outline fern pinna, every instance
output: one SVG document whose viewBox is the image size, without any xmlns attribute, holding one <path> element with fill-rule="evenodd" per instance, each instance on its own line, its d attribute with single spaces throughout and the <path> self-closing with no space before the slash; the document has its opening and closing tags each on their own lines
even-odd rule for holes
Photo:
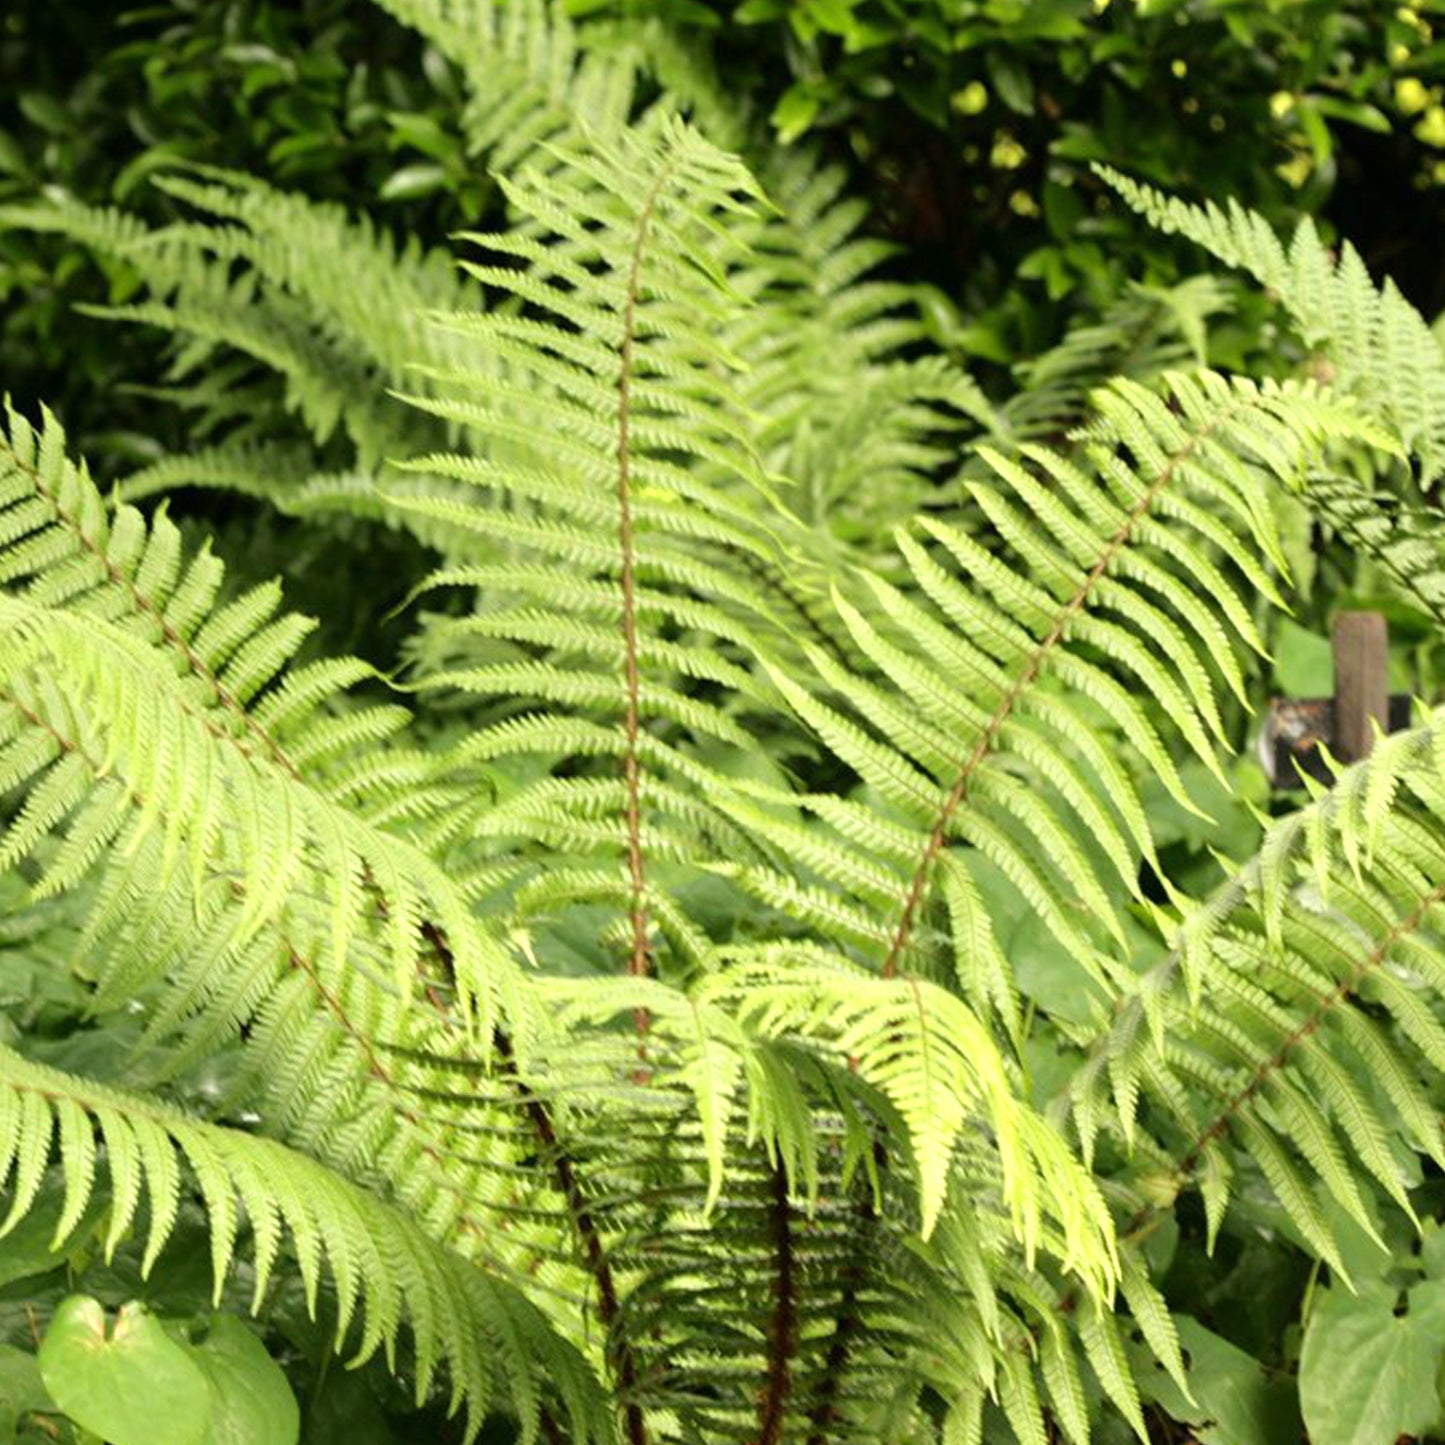
<svg viewBox="0 0 1445 1445">
<path fill-rule="evenodd" d="M 339 1350 L 384 1356 L 420 1401 L 440 1401 L 472 1436 L 497 1412 L 527 1440 L 756 1441 L 1108 1439 L 1197 1388 L 1149 1244 L 1197 1186 L 1211 1240 L 1267 1189 L 1274 1222 L 1342 1274 L 1341 1218 L 1377 1234 L 1380 1198 L 1415 1216 L 1416 1155 L 1440 1162 L 1437 922 L 1445 890 L 1440 721 L 1430 712 L 1268 831 L 1261 851 L 1202 899 L 1169 878 L 1146 788 L 1199 815 L 1194 778 L 1226 771 L 1271 611 L 1287 606 L 1290 567 L 1275 504 L 1304 505 L 1433 606 L 1439 542 L 1415 490 L 1432 476 L 1439 359 L 1408 306 L 1304 233 L 1286 254 L 1252 218 L 1188 211 L 1121 182 L 1125 196 L 1269 284 L 1304 332 L 1306 377 L 1263 382 L 1213 373 L 1154 329 L 1153 299 L 1120 309 L 1117 330 L 1150 336 L 1138 371 L 1084 392 L 1109 337 L 1079 335 L 1034 370 L 1039 387 L 995 408 L 949 361 L 910 354 L 919 337 L 825 182 L 779 194 L 662 102 L 632 124 L 622 59 L 574 55 L 566 25 L 541 6 L 394 6 L 444 45 L 492 47 L 528 84 L 473 119 L 497 164 L 512 223 L 459 238 L 460 274 L 299 202 L 219 172 L 167 182 L 210 220 L 153 234 L 72 205 L 7 212 L 11 223 L 65 228 L 130 263 L 152 294 L 126 316 L 178 332 L 177 384 L 204 362 L 253 397 L 275 367 L 318 448 L 347 434 L 343 470 L 285 424 L 269 437 L 220 390 L 201 399 L 220 442 L 99 493 L 53 419 L 9 415 L 0 449 L 0 721 L 9 810 L 0 863 L 25 879 L 13 926 L 58 898 L 98 1032 L 125 1013 L 132 1045 L 86 1070 L 56 1068 L 22 1028 L 0 1048 L 7 1228 L 50 1209 L 56 1238 L 159 1257 L 187 1204 L 205 1211 L 218 1299 L 244 1274 L 257 1312 L 278 1272 L 294 1271 Z M 318 656 L 274 585 L 240 588 L 146 496 L 195 483 L 230 486 L 312 519 L 347 513 L 408 529 L 437 559 L 413 584 L 403 668 Z M 1075 969 L 1076 997 L 1052 997 L 1029 974 L 1049 949 Z M 349 256 L 379 312 L 336 284 L 332 254 Z M 224 1091 L 182 1087 L 216 1053 L 230 1059 Z M 1169 303 L 1207 316 L 1223 292 L 1212 281 Z M 584 94 L 600 107 L 592 134 L 566 106 Z M 923 484 L 957 450 L 953 482 Z"/>
</svg>

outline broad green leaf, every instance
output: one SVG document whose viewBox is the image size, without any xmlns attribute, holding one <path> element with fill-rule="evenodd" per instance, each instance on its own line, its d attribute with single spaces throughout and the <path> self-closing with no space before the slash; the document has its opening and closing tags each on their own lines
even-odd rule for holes
<svg viewBox="0 0 1445 1445">
<path fill-rule="evenodd" d="M 284 1372 L 253 1333 L 233 1315 L 213 1315 L 208 1335 L 190 1351 L 211 1384 L 211 1422 L 202 1438 L 204 1445 L 295 1445 L 301 1433 L 301 1413 Z"/>
<path fill-rule="evenodd" d="M 0 1345 L 0 1439 L 9 1441 L 18 1435 L 20 1417 L 32 1413 L 54 1413 L 56 1408 L 41 1378 L 38 1363 L 34 1355 L 9 1345 Z"/>
<path fill-rule="evenodd" d="M 1407 1311 L 1396 1315 L 1398 1291 L 1390 1284 L 1376 1281 L 1361 1284 L 1356 1295 L 1336 1285 L 1320 1294 L 1306 1328 L 1300 1362 L 1299 1393 L 1311 1445 L 1392 1445 L 1401 1435 L 1420 1436 L 1431 1432 L 1442 1416 L 1436 1378 L 1445 1350 L 1445 1283 L 1431 1280 L 1409 1289 Z"/>
<path fill-rule="evenodd" d="M 1189 1402 L 1169 1375 L 1140 1348 L 1134 1360 L 1142 1391 L 1181 1424 L 1189 1425 L 1200 1445 L 1277 1445 L 1300 1438 L 1300 1424 L 1293 1386 L 1289 1379 L 1270 1374 L 1253 1356 L 1186 1315 L 1174 1315 L 1174 1322 L 1187 1364 L 1188 1382 L 1195 1401 Z"/>
<path fill-rule="evenodd" d="M 1333 690 L 1333 659 L 1329 640 L 1284 619 L 1280 624 L 1275 645 L 1274 680 L 1283 693 L 1296 698 L 1329 696 Z"/>
<path fill-rule="evenodd" d="M 37 1355 L 42 1380 L 62 1412 L 112 1445 L 204 1445 L 211 1405 L 208 1379 L 189 1351 L 172 1339 L 142 1305 L 134 1303 L 122 1307 L 108 1336 L 106 1313 L 98 1301 L 85 1296 L 69 1296 L 58 1307 Z"/>
<path fill-rule="evenodd" d="M 209 1426 L 202 1438 L 205 1445 L 296 1445 L 300 1429 L 299 1407 L 283 1371 L 251 1330 L 234 1316 L 218 1315 L 213 1317 L 208 1335 L 191 1351 L 208 1378 L 211 1394 Z"/>
</svg>

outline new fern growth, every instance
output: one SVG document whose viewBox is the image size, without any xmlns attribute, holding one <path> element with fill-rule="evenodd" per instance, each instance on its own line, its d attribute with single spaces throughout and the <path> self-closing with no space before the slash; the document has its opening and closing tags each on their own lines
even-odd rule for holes
<svg viewBox="0 0 1445 1445">
<path fill-rule="evenodd" d="M 1434 607 L 1440 537 L 1407 487 L 1433 478 L 1440 355 L 1414 312 L 1304 232 L 1286 254 L 1253 217 L 1189 210 L 1119 181 L 1127 198 L 1269 284 L 1331 366 L 1280 382 L 1219 375 L 1167 335 L 1148 296 L 1034 366 L 1021 399 L 995 407 L 943 357 L 918 358 L 901 291 L 865 279 L 877 256 L 826 181 L 779 195 L 662 101 L 632 124 L 623 52 L 577 56 L 567 24 L 540 6 L 394 4 L 441 45 L 502 56 L 516 94 L 477 97 L 477 144 L 493 151 L 510 223 L 459 238 L 460 272 L 246 180 L 217 173 L 167 182 L 211 221 L 156 234 L 75 207 L 7 213 L 11 223 L 60 226 L 129 263 L 153 294 L 126 314 L 182 335 L 176 380 L 245 352 L 244 396 L 274 367 L 323 446 L 339 424 L 354 452 L 338 476 L 289 427 L 210 420 L 230 436 L 100 494 L 53 419 L 8 415 L 0 455 L 0 769 L 10 798 L 0 864 L 26 881 L 13 922 L 66 899 L 69 949 L 98 1021 L 134 1014 L 134 1045 L 92 1073 L 53 1067 L 23 1030 L 0 1050 L 0 1138 L 8 1227 L 50 1208 L 57 1242 L 90 1229 L 107 1255 L 137 1238 L 147 1268 L 168 1245 L 184 1200 L 205 1211 L 218 1297 L 244 1256 L 261 1313 L 277 1271 L 294 1271 L 340 1350 L 387 1361 L 475 1435 L 489 1411 L 509 1414 L 522 1440 L 831 1442 L 1093 1439 L 1108 1408 L 1147 1440 L 1163 1377 L 1186 1399 L 1195 1385 L 1148 1241 L 1157 1221 L 1198 1186 L 1211 1239 L 1228 1226 L 1234 1181 L 1257 1170 L 1289 1231 L 1341 1273 L 1341 1215 L 1376 1233 L 1378 1197 L 1416 1218 L 1412 1160 L 1438 1162 L 1445 842 L 1442 720 L 1430 710 L 1289 816 L 1206 898 L 1170 879 L 1150 788 L 1197 817 L 1201 772 L 1224 784 L 1271 620 L 1291 586 L 1275 498 L 1302 502 Z M 349 511 L 409 528 L 437 560 L 413 581 L 404 665 L 388 676 L 352 659 L 305 656 L 311 627 L 137 501 L 210 481 L 312 517 Z M 1091 1004 L 1053 1003 L 1024 977 L 1046 949 L 1067 956 Z M 1168 299 L 1192 337 L 1222 293 L 1205 282 Z M 188 1070 L 220 1051 L 231 1061 L 223 1092 L 186 1092 Z M 1086 384 L 1117 344 L 1143 356 L 1136 373 Z M 1390 526 L 1400 497 L 1417 522 L 1404 539 Z"/>
</svg>

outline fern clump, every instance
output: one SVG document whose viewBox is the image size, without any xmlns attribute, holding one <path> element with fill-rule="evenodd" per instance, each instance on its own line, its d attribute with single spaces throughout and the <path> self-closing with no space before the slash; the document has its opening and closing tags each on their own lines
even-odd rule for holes
<svg viewBox="0 0 1445 1445">
<path fill-rule="evenodd" d="M 202 218 L 157 231 L 66 201 L 4 210 L 9 225 L 63 230 L 127 269 L 142 295 L 106 313 L 177 337 L 168 394 L 204 416 L 205 444 L 98 489 L 55 419 L 9 412 L 0 445 L 0 766 L 9 800 L 0 847 L 9 933 L 28 947 L 49 928 L 86 1020 L 61 1057 L 18 1015 L 0 1048 L 0 1141 L 8 1230 L 43 1217 L 52 1250 L 156 1266 L 192 1217 L 207 1238 L 216 1303 L 274 1320 L 288 1278 L 331 1349 L 385 1366 L 468 1439 L 497 1413 L 526 1441 L 1108 1441 L 1213 1409 L 1196 1320 L 1178 1306 L 1160 1239 L 1269 1224 L 1344 1281 L 1361 1239 L 1384 1242 L 1383 1206 L 1427 1230 L 1421 1158 L 1445 1170 L 1439 1124 L 1445 835 L 1441 719 L 1428 707 L 1213 875 L 1177 876 L 1170 827 L 1212 827 L 1207 796 L 1237 805 L 1237 753 L 1275 623 L 1290 604 L 1301 508 L 1438 620 L 1439 538 L 1429 512 L 1445 361 L 1419 315 L 1305 228 L 1286 251 L 1256 217 L 1188 208 L 1112 176 L 1129 202 L 1269 286 L 1299 328 L 1301 375 L 1251 379 L 1205 365 L 1202 325 L 1226 294 L 1214 279 L 1132 296 L 1024 372 L 1020 394 L 995 403 L 947 357 L 934 355 L 833 178 L 741 161 L 700 76 L 638 109 L 631 51 L 590 50 L 544 5 L 389 5 L 462 63 L 477 93 L 470 124 L 508 206 L 504 224 L 458 234 L 452 262 L 229 172 L 186 172 L 163 183 Z M 363 547 L 377 525 L 404 531 L 431 560 L 405 581 L 407 641 L 392 670 L 325 652 L 273 583 L 242 581 L 155 496 L 221 486 Z"/>
</svg>

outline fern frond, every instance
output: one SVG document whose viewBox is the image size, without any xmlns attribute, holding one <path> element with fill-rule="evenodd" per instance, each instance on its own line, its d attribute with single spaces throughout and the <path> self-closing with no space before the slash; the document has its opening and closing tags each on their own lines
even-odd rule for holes
<svg viewBox="0 0 1445 1445">
<path fill-rule="evenodd" d="M 1325 446 L 1360 439 L 1388 446 L 1385 435 L 1314 386 L 1259 386 L 1206 374 L 1170 376 L 1168 401 L 1133 383 L 1120 381 L 1096 396 L 1097 420 L 1081 431 L 1082 455 L 1075 460 L 1032 444 L 1024 450 L 1035 471 L 984 446 L 979 453 L 989 472 L 969 485 L 973 499 L 1007 550 L 991 549 L 960 526 L 930 518 L 898 541 L 915 581 L 912 593 L 870 578 L 877 619 L 839 598 L 838 613 L 874 676 L 852 674 L 821 654 L 813 659 L 825 695 L 784 676 L 773 679 L 799 713 L 914 834 L 913 859 L 899 869 L 895 844 L 869 863 L 844 859 L 857 845 L 838 839 L 834 881 L 894 871 L 893 920 L 881 960 L 888 975 L 933 952 L 926 908 L 937 863 L 957 844 L 966 867 L 951 869 L 951 904 L 960 959 L 994 958 L 986 974 L 1001 974 L 983 912 L 969 903 L 968 859 L 987 859 L 1084 966 L 1109 971 L 1100 937 L 1122 936 L 1121 905 L 1136 892 L 1139 862 L 1155 860 L 1137 788 L 1084 713 L 1099 704 L 1182 806 L 1195 808 L 1154 720 L 1157 715 L 1213 770 L 1223 733 L 1218 695 L 1246 692 L 1235 647 L 1260 647 L 1246 588 L 1279 599 L 1270 572 L 1284 564 L 1266 500 L 1268 485 L 1288 485 Z M 1006 1010 L 1008 987 L 1000 980 L 986 990 Z M 1162 704 L 1152 715 L 1139 698 Z"/>
<path fill-rule="evenodd" d="M 193 1179 L 209 1219 L 216 1300 L 234 1263 L 243 1226 L 249 1232 L 254 1266 L 253 1310 L 259 1309 L 284 1244 L 295 1264 L 313 1317 L 320 1307 L 323 1282 L 331 1286 L 335 1339 L 359 1364 L 380 1350 L 393 1362 L 404 1336 L 411 1346 L 418 1405 L 426 1400 L 443 1367 L 447 1373 L 451 1412 L 467 1411 L 467 1439 L 475 1438 L 485 1415 L 502 1403 L 522 1424 L 524 1439 L 535 1439 L 544 1406 L 565 1418 L 576 1440 L 608 1438 L 600 1385 L 581 1357 L 510 1284 L 488 1276 L 435 1242 L 408 1215 L 275 1141 L 197 1121 L 172 1108 L 39 1065 L 0 1045 L 0 1154 L 11 1200 L 5 1230 L 26 1219 L 47 1163 L 53 1158 L 61 1167 L 65 1197 L 54 1237 L 57 1245 L 72 1231 L 94 1190 L 109 1181 L 111 1205 L 104 1244 L 107 1260 L 143 1217 L 148 1221 L 143 1267 L 147 1272 L 173 1231 L 184 1183 Z"/>
<path fill-rule="evenodd" d="M 203 222 L 177 223 L 161 231 L 152 244 L 168 246 L 184 241 L 220 263 L 244 262 L 264 286 L 281 293 L 305 297 L 318 330 L 350 348 L 358 348 L 383 380 L 400 385 L 413 367 L 426 363 L 442 366 L 449 358 L 444 338 L 424 325 L 427 310 L 460 307 L 473 298 L 471 288 L 444 251 L 425 251 L 414 238 L 398 246 L 365 217 L 353 219 L 339 206 L 318 204 L 275 189 L 246 174 L 212 167 L 192 167 L 189 171 L 160 175 L 154 184 L 207 219 Z"/>
<path fill-rule="evenodd" d="M 773 950 L 765 962 L 735 966 L 718 974 L 708 987 L 708 996 L 725 998 L 741 1020 L 769 1038 L 784 1034 L 827 1038 L 853 1072 L 882 1091 L 906 1121 L 919 1171 L 923 1235 L 928 1236 L 938 1222 L 960 1133 L 980 1113 L 986 1117 L 1000 1160 L 1003 1198 L 1030 1263 L 1046 1216 L 1057 1219 L 1064 1241 L 1064 1267 L 1077 1270 L 1091 1292 L 1105 1297 L 1112 1288 L 1116 1264 L 1107 1210 L 1052 1131 L 1017 1100 L 1005 1063 L 984 1027 L 955 996 L 917 979 L 882 979 L 827 965 L 803 952 L 791 957 Z"/>
<path fill-rule="evenodd" d="M 1087 1144 L 1101 1126 L 1141 1142 L 1147 1130 L 1151 1192 L 1168 1196 L 1193 1183 L 1202 1184 L 1213 1231 L 1222 1219 L 1235 1148 L 1254 1156 L 1299 1236 L 1339 1270 L 1344 1266 L 1319 1200 L 1329 1197 L 1373 1235 L 1350 1159 L 1407 1213 L 1411 1211 L 1396 1140 L 1439 1161 L 1445 1153 L 1438 1117 L 1422 1084 L 1445 1065 L 1445 1040 L 1433 1004 L 1442 983 L 1436 937 L 1445 893 L 1445 799 L 1437 781 L 1445 721 L 1437 710 L 1415 729 L 1388 738 L 1369 760 L 1341 773 L 1333 790 L 1271 827 L 1258 853 L 1216 897 L 1178 920 L 1168 953 L 1143 979 L 1093 1053 L 1074 1088 L 1074 1113 Z M 1198 1006 L 1189 1008 L 1172 983 L 1182 970 Z"/>
<path fill-rule="evenodd" d="M 495 982 L 483 982 L 492 967 L 508 972 L 506 953 L 479 931 L 460 892 L 421 848 L 367 824 L 288 774 L 258 762 L 207 727 L 166 665 L 112 624 L 7 598 L 0 601 L 8 632 L 0 659 L 6 767 L 12 784 L 26 783 L 32 796 L 4 833 L 4 854 L 10 864 L 35 857 L 40 844 L 63 825 L 88 839 L 81 856 L 93 855 L 99 840 L 114 850 L 117 883 L 124 879 L 125 860 L 153 840 L 150 887 L 163 896 L 173 881 L 197 893 L 223 879 L 239 905 L 222 934 L 227 945 L 238 946 L 278 920 L 294 895 L 312 896 L 329 924 L 322 973 L 339 977 L 347 970 L 350 943 L 371 929 L 374 909 L 394 985 L 408 996 L 429 948 L 419 925 L 427 919 L 454 939 L 452 967 L 461 1011 L 491 1019 Z M 98 909 L 93 929 L 121 926 L 113 901 Z M 147 970 L 157 979 L 167 965 L 163 954 Z M 141 982 L 132 959 L 128 978 L 132 988 Z"/>
<path fill-rule="evenodd" d="M 745 249 L 731 278 L 735 290 L 754 304 L 729 322 L 727 343 L 750 363 L 737 388 L 763 459 L 793 481 L 799 516 L 815 527 L 814 540 L 832 534 L 861 546 L 907 515 L 927 475 L 947 458 L 946 441 L 965 417 L 992 426 L 994 411 L 972 379 L 936 359 L 907 363 L 900 358 L 923 336 L 911 287 L 870 279 L 890 248 L 858 234 L 864 214 L 857 203 L 842 198 L 843 172 L 772 146 L 759 154 L 760 176 L 775 205 L 751 217 L 735 214 L 728 223 Z M 387 7 L 450 55 L 469 78 L 473 143 L 503 180 L 526 169 L 555 174 L 583 140 L 616 144 L 629 114 L 637 74 L 658 56 L 629 40 L 586 48 L 585 38 L 553 5 L 407 2 Z M 692 107 L 712 142 L 734 148 L 747 140 L 729 109 Z M 515 231 L 506 248 L 525 259 L 538 243 Z M 785 573 L 776 568 L 766 581 L 778 586 Z M 674 97 L 665 94 L 657 110 L 667 111 Z M 535 220 L 523 205 L 518 220 Z"/>
<path fill-rule="evenodd" d="M 1349 543 L 1378 559 L 1406 602 L 1427 605 L 1438 617 L 1445 583 L 1445 550 L 1428 508 L 1420 503 L 1445 464 L 1445 358 L 1429 326 L 1389 280 L 1377 287 L 1357 250 L 1346 240 L 1337 255 L 1323 244 L 1311 220 L 1303 220 L 1286 246 L 1263 218 L 1238 205 L 1194 207 L 1101 166 L 1100 173 L 1132 207 L 1161 229 L 1190 238 L 1226 265 L 1243 269 L 1280 300 L 1306 347 L 1315 355 L 1308 369 L 1328 379 L 1332 389 L 1351 396 L 1389 428 L 1419 467 L 1419 477 L 1403 487 L 1394 478 L 1385 496 L 1348 472 L 1337 471 L 1309 487 L 1309 500 Z"/>
<path fill-rule="evenodd" d="M 588 55 L 580 47 L 576 28 L 560 7 L 538 0 L 375 0 L 380 7 L 421 34 L 464 73 L 470 97 L 465 119 L 473 151 L 492 154 L 498 170 L 509 170 L 550 143 L 583 129 L 607 141 L 630 119 L 639 60 L 623 48 Z"/>
<path fill-rule="evenodd" d="M 385 1176 L 426 1215 L 450 1218 L 491 1197 L 456 1160 L 459 1107 L 426 1103 L 436 1083 L 428 1069 L 387 1063 L 388 1048 L 486 1049 L 487 1035 L 469 1044 L 461 1021 L 480 1011 L 487 1031 L 501 1014 L 474 989 L 482 958 L 511 975 L 511 960 L 473 921 L 471 900 L 412 839 L 425 831 L 433 764 L 394 745 L 398 708 L 331 710 L 343 691 L 371 672 L 344 659 L 285 669 L 304 624 L 280 614 L 269 588 L 216 609 L 219 567 L 206 557 L 188 561 L 163 517 L 148 532 L 131 508 L 108 513 L 83 472 L 71 466 L 54 423 L 38 435 L 15 417 L 0 461 L 12 541 L 2 561 L 25 591 L 2 599 L 7 622 L 3 676 L 3 766 L 7 785 L 29 793 L 0 838 L 7 859 L 37 866 L 36 897 L 84 888 L 90 905 L 81 948 L 99 960 L 97 1003 L 148 1002 L 147 1044 L 160 1051 L 159 1071 L 181 1067 L 248 1030 L 246 1091 L 292 1139 L 356 1177 Z M 445 961 L 445 1019 L 433 1014 L 437 928 L 451 937 Z M 385 1148 L 377 1122 L 402 1117 L 412 1132 L 403 1149 Z"/>
<path fill-rule="evenodd" d="M 721 563 L 741 554 L 779 565 L 784 557 L 768 526 L 767 487 L 734 416 L 742 413 L 727 376 L 739 363 L 696 326 L 729 298 L 734 242 L 725 225 L 755 188 L 744 170 L 686 128 L 672 123 L 588 153 L 558 151 L 553 166 L 504 183 L 515 210 L 552 232 L 547 246 L 514 234 L 471 237 L 477 245 L 525 261 L 523 268 L 468 264 L 477 279 L 525 304 L 446 321 L 491 352 L 493 368 L 449 377 L 454 398 L 422 402 L 467 429 L 486 456 L 430 455 L 419 466 L 464 485 L 470 497 L 446 508 L 451 524 L 469 529 L 494 558 L 437 573 L 432 585 L 470 583 L 487 589 L 473 617 L 432 632 L 447 659 L 428 662 L 418 686 L 488 698 L 536 699 L 555 718 L 567 709 L 612 722 L 620 739 L 621 787 L 545 779 L 511 801 L 517 822 L 584 858 L 601 848 L 626 868 L 630 969 L 639 975 L 651 968 L 650 917 L 660 904 L 644 862 L 647 851 L 669 854 L 663 830 L 676 821 L 688 832 L 737 832 L 700 793 L 698 764 L 682 762 L 683 788 L 647 773 L 708 736 L 746 747 L 745 709 L 772 710 L 773 692 L 753 669 L 747 648 L 772 618 L 752 606 L 756 591 L 728 577 Z M 585 899 L 596 868 L 589 862 L 579 869 L 554 868 L 525 896 L 535 908 Z M 545 615 L 533 600 L 560 562 L 574 570 L 572 583 L 550 589 Z M 675 643 L 648 635 L 657 617 L 687 627 Z M 698 696 L 699 689 L 720 689 L 721 705 Z M 550 428 L 545 448 L 537 445 L 538 420 Z M 492 732 L 491 758 L 505 735 Z M 495 813 L 486 829 L 509 825 Z"/>
<path fill-rule="evenodd" d="M 1377 288 L 1357 250 L 1345 241 L 1337 258 L 1326 249 L 1310 219 L 1302 222 L 1286 247 L 1265 219 L 1239 205 L 1194 207 L 1101 166 L 1100 173 L 1128 203 L 1160 229 L 1188 237 L 1228 265 L 1244 270 L 1281 300 L 1309 348 L 1324 348 L 1331 362 L 1331 383 L 1375 407 L 1424 466 L 1426 481 L 1435 476 L 1442 459 L 1441 408 L 1445 401 L 1445 359 L 1427 324 L 1391 283 Z"/>
<path fill-rule="evenodd" d="M 66 200 L 43 206 L 5 207 L 4 223 L 33 230 L 60 232 L 134 271 L 148 292 L 145 300 L 89 309 L 95 315 L 163 328 L 178 337 L 170 378 L 177 383 L 217 362 L 224 348 L 242 354 L 285 380 L 287 406 L 300 417 L 318 446 L 344 426 L 364 471 L 437 437 L 416 414 L 387 401 L 382 389 L 409 379 L 415 363 L 446 364 L 455 357 L 455 346 L 421 321 L 428 309 L 456 305 L 474 294 L 448 261 L 413 246 L 397 250 L 366 221 L 352 221 L 338 208 L 307 203 L 231 172 L 210 171 L 208 184 L 175 175 L 162 184 L 212 219 L 148 230 L 121 213 Z M 248 375 L 217 399 L 216 419 L 230 423 L 236 439 L 266 444 L 276 439 L 254 434 L 254 419 L 235 416 L 235 393 L 256 381 Z M 198 394 L 204 416 L 213 407 Z"/>
</svg>

